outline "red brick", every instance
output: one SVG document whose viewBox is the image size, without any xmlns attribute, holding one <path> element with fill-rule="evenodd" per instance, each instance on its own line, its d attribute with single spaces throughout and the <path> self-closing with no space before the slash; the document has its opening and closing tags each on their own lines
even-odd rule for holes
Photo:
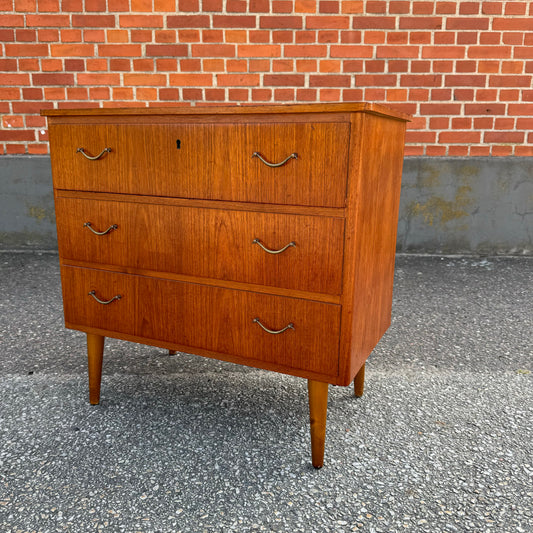
<svg viewBox="0 0 533 533">
<path fill-rule="evenodd" d="M 328 51 L 327 46 L 323 45 L 286 45 L 284 49 L 285 55 L 287 57 L 326 57 Z M 333 53 L 332 53 L 331 57 L 335 57 Z"/>
<path fill-rule="evenodd" d="M 271 13 L 292 13 L 293 9 L 293 2 L 290 0 L 273 0 L 272 3 Z M 244 11 L 246 11 L 246 7 L 244 7 Z"/>
<path fill-rule="evenodd" d="M 294 42 L 294 32 L 291 30 L 280 30 L 276 31 L 272 31 L 272 43 L 282 43 L 289 44 Z M 247 42 L 246 34 L 241 42 Z"/>
<path fill-rule="evenodd" d="M 465 57 L 466 47 L 462 46 L 426 46 L 422 48 L 422 58 L 448 58 L 461 59 Z"/>
<path fill-rule="evenodd" d="M 499 117 L 501 118 L 496 118 L 494 122 L 494 128 L 492 129 L 499 130 L 508 130 L 515 129 L 515 120 L 514 118 L 504 117 Z"/>
<path fill-rule="evenodd" d="M 393 74 L 360 74 L 355 76 L 355 82 L 356 86 L 384 86 L 395 87 L 397 83 L 397 75 Z"/>
<path fill-rule="evenodd" d="M 392 14 L 408 14 L 410 10 L 410 1 L 404 1 L 406 0 L 399 1 L 391 0 L 389 4 L 389 13 Z"/>
<path fill-rule="evenodd" d="M 226 72 L 230 73 L 231 72 L 239 72 L 244 73 L 249 72 L 248 61 L 241 59 L 227 59 L 226 62 Z"/>
<path fill-rule="evenodd" d="M 497 2 L 483 1 L 482 6 L 482 12 L 483 14 L 492 15 L 497 15 L 502 14 L 502 2 L 500 1 Z"/>
<path fill-rule="evenodd" d="M 467 103 L 465 106 L 465 114 L 470 115 L 505 115 L 506 113 L 505 109 L 506 105 L 499 103 L 490 103 L 482 104 Z M 509 115 L 515 114 L 509 110 Z"/>
<path fill-rule="evenodd" d="M 459 13 L 463 15 L 475 15 L 479 14 L 480 7 L 480 3 L 479 1 L 477 2 L 461 2 L 459 8 Z"/>
<path fill-rule="evenodd" d="M 438 137 L 439 143 L 454 144 L 462 144 L 479 143 L 481 136 L 480 132 L 470 131 L 459 131 L 455 130 L 455 131 L 440 132 Z"/>
<path fill-rule="evenodd" d="M 61 59 L 53 59 L 47 58 L 41 60 L 41 72 L 59 72 L 63 71 L 63 63 Z"/>
<path fill-rule="evenodd" d="M 361 38 L 362 32 L 360 31 L 342 31 L 340 32 L 341 38 L 341 43 L 346 44 L 352 44 L 361 43 Z"/>
<path fill-rule="evenodd" d="M 107 45 L 103 44 L 98 46 L 98 56 L 118 57 L 116 56 L 125 57 L 140 57 L 142 54 L 142 49 L 141 45 L 135 44 L 109 44 Z"/>
<path fill-rule="evenodd" d="M 213 28 L 256 28 L 256 16 L 240 15 L 213 15 Z"/>
<path fill-rule="evenodd" d="M 425 87 L 440 86 L 442 82 L 442 75 L 427 74 L 413 75 L 406 74 L 400 76 L 400 85 L 403 87 Z"/>
<path fill-rule="evenodd" d="M 386 37 L 386 32 L 381 30 L 366 30 L 364 33 L 364 40 L 363 38 L 365 44 L 381 44 L 385 43 Z"/>
<path fill-rule="evenodd" d="M 404 73 L 408 71 L 409 62 L 406 60 L 392 60 L 388 62 L 388 71 L 391 72 L 395 72 Z"/>
<path fill-rule="evenodd" d="M 192 56 L 203 57 L 235 57 L 235 46 L 228 44 L 191 44 L 191 50 Z"/>
<path fill-rule="evenodd" d="M 364 2 L 360 0 L 354 1 L 356 0 L 343 0 L 341 6 L 342 4 L 342 13 L 351 14 L 360 13 L 364 13 Z"/>
<path fill-rule="evenodd" d="M 461 103 L 442 103 L 420 103 L 420 113 L 423 115 L 432 116 L 445 115 L 443 116 L 459 115 L 461 112 Z"/>
<path fill-rule="evenodd" d="M 494 117 L 488 117 L 484 116 L 482 117 L 478 117 L 474 118 L 474 128 L 478 130 L 485 129 L 493 129 L 495 120 Z"/>
<path fill-rule="evenodd" d="M 72 14 L 72 27 L 106 27 L 115 28 L 115 15 L 88 15 Z"/>
<path fill-rule="evenodd" d="M 310 15 L 306 17 L 306 29 L 349 29 L 349 18 L 344 16 L 310 16 Z"/>
<path fill-rule="evenodd" d="M 84 0 L 84 11 L 89 12 L 102 12 L 106 10 L 106 1 L 104 0 Z"/>
<path fill-rule="evenodd" d="M 270 8 L 270 4 L 269 0 L 250 0 L 249 3 L 249 11 L 252 12 L 264 12 L 268 13 Z M 296 6 L 297 8 L 298 6 L 298 2 Z"/>
<path fill-rule="evenodd" d="M 432 40 L 432 32 L 428 31 L 421 32 L 409 32 L 409 44 L 431 44 Z"/>
<path fill-rule="evenodd" d="M 16 41 L 21 42 L 32 42 L 36 41 L 37 32 L 35 30 L 23 29 L 17 29 L 16 32 Z"/>
<path fill-rule="evenodd" d="M 64 43 L 71 42 L 80 42 L 82 39 L 82 32 L 81 30 L 69 29 L 62 29 L 61 32 L 60 36 L 60 40 Z"/>
<path fill-rule="evenodd" d="M 5 51 L 5 55 L 8 57 L 12 56 L 29 57 L 43 57 L 48 56 L 48 48 L 49 48 L 47 44 L 4 44 Z"/>
<path fill-rule="evenodd" d="M 120 72 L 127 72 L 131 71 L 132 67 L 132 63 L 130 59 L 118 58 L 111 58 L 109 62 L 109 67 L 111 71 Z"/>
<path fill-rule="evenodd" d="M 432 1 L 419 1 L 413 3 L 413 14 L 424 14 L 429 15 L 427 14 L 432 14 L 435 7 L 434 2 Z"/>
<path fill-rule="evenodd" d="M 166 86 L 166 76 L 163 74 L 155 74 L 133 73 L 123 73 L 124 86 Z"/>
<path fill-rule="evenodd" d="M 362 46 L 352 45 L 332 45 L 330 49 L 330 56 L 333 58 L 337 57 L 356 58 L 371 58 L 374 54 L 374 50 L 372 46 L 368 46 L 360 45 Z"/>
<path fill-rule="evenodd" d="M 186 100 L 201 100 L 203 99 L 202 94 L 202 89 L 198 88 L 184 88 L 182 91 L 183 99 Z"/>
<path fill-rule="evenodd" d="M 524 132 L 503 131 L 493 132 L 484 132 L 484 142 L 489 143 L 523 143 L 525 137 Z"/>
<path fill-rule="evenodd" d="M 237 51 L 238 57 L 281 57 L 281 47 L 278 45 L 258 45 L 254 44 L 252 45 L 239 45 Z M 288 53 L 287 56 L 291 56 Z"/>
<path fill-rule="evenodd" d="M 225 63 L 223 59 L 217 58 L 207 58 L 202 60 L 202 71 L 207 72 L 225 72 Z"/>
<path fill-rule="evenodd" d="M 366 16 L 357 16 L 353 18 L 353 29 L 395 29 L 396 25 L 396 17 L 380 16 L 376 16 L 372 17 Z"/>
<path fill-rule="evenodd" d="M 503 75 L 493 75 L 489 77 L 489 87 L 531 87 L 532 77 L 527 75 L 521 76 L 511 75 L 507 76 Z"/>
<path fill-rule="evenodd" d="M 477 58 L 482 59 L 486 58 L 493 59 L 501 59 L 510 58 L 512 54 L 512 47 L 508 46 L 471 46 L 468 50 L 467 54 L 469 58 Z"/>
<path fill-rule="evenodd" d="M 163 58 L 161 59 L 157 59 L 156 62 L 156 70 L 161 72 L 168 71 L 174 72 L 178 70 L 178 63 L 176 59 Z"/>
<path fill-rule="evenodd" d="M 456 130 L 460 130 L 471 129 L 472 125 L 472 119 L 468 117 L 456 117 L 451 119 L 451 125 L 452 129 Z"/>
<path fill-rule="evenodd" d="M 41 70 L 39 59 L 35 58 L 20 58 L 18 61 L 18 71 L 37 71 Z"/>
<path fill-rule="evenodd" d="M 266 73 L 270 72 L 270 61 L 267 59 L 250 59 L 249 62 L 249 67 L 248 67 L 250 72 L 266 72 Z"/>
<path fill-rule="evenodd" d="M 313 59 L 305 59 L 307 60 L 299 59 L 301 60 L 296 60 L 296 71 L 299 72 L 316 72 L 317 70 L 317 60 Z"/>
<path fill-rule="evenodd" d="M 502 74 L 521 74 L 524 70 L 524 61 L 502 61 L 501 66 L 501 70 Z"/>
<path fill-rule="evenodd" d="M 320 0 L 319 5 L 319 12 L 322 13 L 327 13 L 334 14 L 339 13 L 339 1 L 337 0 Z"/>
<path fill-rule="evenodd" d="M 311 74 L 309 78 L 309 87 L 350 87 L 352 77 L 349 75 L 313 75 Z"/>
<path fill-rule="evenodd" d="M 300 29 L 302 28 L 302 16 L 260 16 L 260 23 L 259 27 L 265 29 L 289 28 Z"/>
<path fill-rule="evenodd" d="M 463 60 L 461 61 L 456 61 L 456 72 L 457 74 L 464 73 L 476 73 L 476 61 Z"/>
<path fill-rule="evenodd" d="M 4 29 L 0 29 L 0 41 L 5 42 L 3 43 L 9 42 L 13 42 L 14 40 L 14 30 L 10 29 L 8 30 Z"/>
<path fill-rule="evenodd" d="M 178 73 L 180 74 L 169 74 L 169 86 L 206 86 L 211 87 L 213 84 L 213 75 L 209 73 L 185 74 Z"/>
<path fill-rule="evenodd" d="M 527 6 L 527 2 L 507 2 L 505 6 L 505 15 L 525 15 L 526 13 Z"/>
<path fill-rule="evenodd" d="M 268 101 L 271 99 L 272 93 L 271 89 L 252 89 L 252 100 L 255 101 Z M 207 94 L 207 89 L 206 92 Z"/>
<path fill-rule="evenodd" d="M 131 0 L 130 3 L 130 11 L 133 12 L 152 12 L 152 0 Z"/>
<path fill-rule="evenodd" d="M 129 0 L 108 0 L 108 7 L 109 11 L 116 12 L 128 12 L 130 9 Z"/>
<path fill-rule="evenodd" d="M 533 136 L 531 133 L 528 140 L 529 146 L 516 146 L 515 149 L 515 156 L 525 157 L 529 157 L 533 156 Z"/>
<path fill-rule="evenodd" d="M 258 74 L 217 74 L 217 86 L 260 86 L 260 78 Z"/>
<path fill-rule="evenodd" d="M 179 11 L 198 11 L 199 9 L 199 0 L 178 0 Z"/>
<path fill-rule="evenodd" d="M 154 71 L 154 63 L 153 59 L 134 59 L 133 62 L 133 70 L 136 72 L 150 72 Z"/>
<path fill-rule="evenodd" d="M 66 86 L 74 84 L 74 75 L 69 73 L 44 73 L 40 74 L 32 74 L 32 80 L 34 84 L 38 86 L 43 85 L 49 86 L 53 85 Z"/>
<path fill-rule="evenodd" d="M 188 56 L 188 46 L 180 44 L 164 44 L 160 45 L 146 45 L 146 56 L 160 57 L 167 56 L 171 57 L 182 56 Z"/>
<path fill-rule="evenodd" d="M 306 43 L 309 44 L 315 44 L 316 40 L 315 38 L 316 32 L 314 31 L 309 31 L 302 30 L 295 32 L 295 43 L 302 44 Z"/>
<path fill-rule="evenodd" d="M 530 18 L 494 18 L 492 25 L 493 30 L 521 31 L 532 32 L 533 30 L 533 18 L 529 17 Z"/>
<path fill-rule="evenodd" d="M 399 29 L 424 29 L 433 30 L 442 28 L 442 17 L 417 17 L 407 16 L 405 17 L 400 17 L 399 24 Z"/>
<path fill-rule="evenodd" d="M 243 0 L 227 0 L 226 5 L 226 11 L 229 12 L 246 12 L 247 8 L 247 2 Z"/>
<path fill-rule="evenodd" d="M 517 59 L 533 59 L 533 47 L 529 46 L 525 46 L 527 47 L 515 47 L 514 50 L 514 58 Z"/>
<path fill-rule="evenodd" d="M 97 85 L 112 86 L 120 85 L 120 74 L 116 73 L 81 73 L 77 75 L 77 80 L 79 85 L 84 85 L 93 86 Z"/>
<path fill-rule="evenodd" d="M 473 45 L 477 44 L 479 32 L 458 32 L 457 37 L 457 44 L 460 45 Z"/>
<path fill-rule="evenodd" d="M 502 37 L 502 43 L 508 45 L 516 45 L 529 44 L 525 41 L 529 36 L 533 36 L 533 33 L 528 33 L 524 34 L 523 32 L 503 32 Z"/>
<path fill-rule="evenodd" d="M 468 18 L 460 17 L 452 17 L 447 19 L 446 24 L 446 30 L 487 30 L 489 27 L 489 18 L 466 17 Z"/>
<path fill-rule="evenodd" d="M 409 37 L 409 33 L 407 32 L 389 32 L 386 37 L 387 44 L 401 44 L 403 45 L 408 43 Z"/>
<path fill-rule="evenodd" d="M 120 27 L 127 28 L 152 28 L 163 27 L 163 17 L 159 15 L 119 15 L 119 19 Z"/>
<path fill-rule="evenodd" d="M 243 102 L 248 101 L 248 89 L 229 89 L 228 92 L 228 100 L 233 101 Z"/>
<path fill-rule="evenodd" d="M 502 41 L 502 33 L 489 31 L 488 32 L 474 33 L 475 37 L 479 36 L 479 45 L 499 45 Z M 460 34 L 459 33 L 458 38 Z"/>
<path fill-rule="evenodd" d="M 88 44 L 76 43 L 78 44 L 51 44 L 50 47 L 51 57 L 81 57 L 94 56 L 94 45 Z"/>
<path fill-rule="evenodd" d="M 301 74 L 289 74 L 291 75 L 283 74 L 264 74 L 263 85 L 266 86 L 285 86 L 289 87 L 292 86 L 296 87 L 300 87 L 305 85 L 305 75 Z"/>
<path fill-rule="evenodd" d="M 0 71 L 16 71 L 17 69 L 17 60 L 15 59 L 4 59 L 0 58 Z"/>
<path fill-rule="evenodd" d="M 456 35 L 455 32 L 447 31 L 441 32 L 433 32 L 434 45 L 452 45 L 456 44 L 455 39 Z"/>
<path fill-rule="evenodd" d="M 474 95 L 474 89 L 457 88 L 453 90 L 453 95 L 452 99 L 455 101 L 462 101 L 469 102 L 473 101 Z"/>
<path fill-rule="evenodd" d="M 418 57 L 419 50 L 417 46 L 378 46 L 376 49 L 376 57 L 381 58 L 414 58 Z"/>
<path fill-rule="evenodd" d="M 366 3 L 366 10 L 365 8 L 366 13 L 378 13 L 382 14 L 386 13 L 387 9 L 387 4 L 385 1 L 381 0 L 368 0 Z"/>
<path fill-rule="evenodd" d="M 341 72 L 341 61 L 337 60 L 332 60 L 326 59 L 319 62 L 319 71 L 321 74 L 332 73 L 337 73 Z"/>
<path fill-rule="evenodd" d="M 456 1 L 452 2 L 448 1 L 439 1 L 438 3 L 437 1 L 435 13 L 438 14 L 456 14 L 457 7 L 457 3 Z"/>
<path fill-rule="evenodd" d="M 497 89 L 477 89 L 476 92 L 475 100 L 478 101 L 493 102 L 497 101 L 498 93 Z"/>
<path fill-rule="evenodd" d="M 224 101 L 225 99 L 225 90 L 221 88 L 206 88 L 205 91 L 205 99 L 208 101 Z"/>
<path fill-rule="evenodd" d="M 484 87 L 486 80 L 486 76 L 473 74 L 474 75 L 445 75 L 445 87 L 458 87 L 462 86 L 471 87 Z"/>
<path fill-rule="evenodd" d="M 40 29 L 42 30 L 38 30 L 38 41 L 43 42 L 54 42 L 59 41 L 59 30 L 53 29 Z"/>
</svg>

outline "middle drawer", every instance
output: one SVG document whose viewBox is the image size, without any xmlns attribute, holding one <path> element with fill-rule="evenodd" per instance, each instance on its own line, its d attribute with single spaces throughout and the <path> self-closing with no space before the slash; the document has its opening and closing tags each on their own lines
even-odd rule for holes
<svg viewBox="0 0 533 533">
<path fill-rule="evenodd" d="M 56 204 L 59 250 L 62 259 L 224 280 L 336 295 L 341 294 L 344 220 L 337 217 L 284 214 L 128 202 L 57 197 Z"/>
</svg>

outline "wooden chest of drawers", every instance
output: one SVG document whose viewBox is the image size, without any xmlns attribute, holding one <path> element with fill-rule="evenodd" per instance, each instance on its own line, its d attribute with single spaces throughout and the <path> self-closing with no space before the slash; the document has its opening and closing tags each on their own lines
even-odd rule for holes
<svg viewBox="0 0 533 533">
<path fill-rule="evenodd" d="M 390 324 L 396 232 L 406 116 L 370 103 L 237 107 L 47 110 L 42 113 L 48 117 L 65 319 L 66 326 L 87 333 L 90 403 L 99 403 L 104 337 L 108 336 L 211 357 L 307 378 L 309 387 L 312 455 L 316 468 L 323 464 L 328 384 L 347 385 L 355 380 L 356 396 L 362 393 L 365 360 Z"/>
</svg>

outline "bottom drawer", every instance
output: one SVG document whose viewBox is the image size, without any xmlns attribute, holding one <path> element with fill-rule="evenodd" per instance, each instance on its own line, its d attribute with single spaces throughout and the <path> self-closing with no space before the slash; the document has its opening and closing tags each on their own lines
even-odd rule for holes
<svg viewBox="0 0 533 533">
<path fill-rule="evenodd" d="M 340 322 L 340 306 L 305 300 L 154 278 L 83 268 L 63 266 L 61 270 L 65 320 L 70 327 L 90 327 L 152 340 L 172 343 L 189 348 L 193 354 L 195 348 L 212 352 L 236 356 L 329 375 L 338 375 L 338 349 Z M 293 325 L 279 334 L 268 333 L 260 324 L 273 331 Z"/>
</svg>

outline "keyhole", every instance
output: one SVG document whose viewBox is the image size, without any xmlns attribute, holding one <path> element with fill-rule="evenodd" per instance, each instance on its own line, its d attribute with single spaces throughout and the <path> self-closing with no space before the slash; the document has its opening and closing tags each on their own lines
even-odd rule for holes
<svg viewBox="0 0 533 533">
<path fill-rule="evenodd" d="M 177 149 L 180 149 L 181 147 L 181 140 L 179 139 L 176 140 L 176 145 Z"/>
</svg>

